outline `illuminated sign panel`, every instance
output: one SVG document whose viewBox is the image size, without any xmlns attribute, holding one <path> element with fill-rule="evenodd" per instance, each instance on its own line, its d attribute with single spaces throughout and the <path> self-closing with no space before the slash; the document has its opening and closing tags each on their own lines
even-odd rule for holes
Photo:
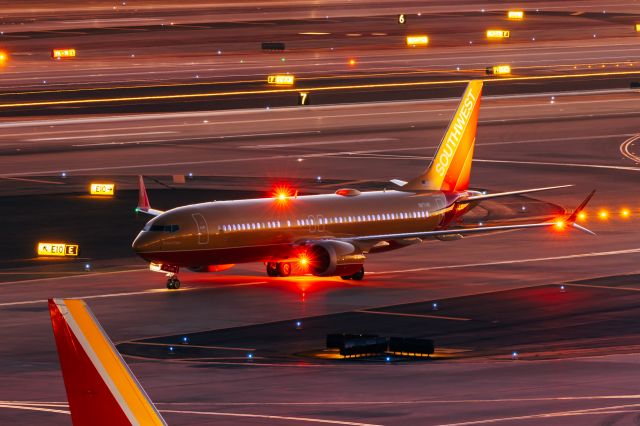
<svg viewBox="0 0 640 426">
<path fill-rule="evenodd" d="M 269 75 L 267 79 L 267 83 L 269 84 L 278 85 L 293 85 L 295 81 L 295 77 L 293 75 L 283 74 L 282 75 L 278 74 L 279 75 Z"/>
<path fill-rule="evenodd" d="M 488 75 L 508 75 L 511 73 L 511 69 L 510 65 L 495 65 L 497 66 L 489 67 L 485 70 Z"/>
<path fill-rule="evenodd" d="M 486 35 L 487 39 L 500 39 L 509 38 L 510 36 L 510 31 L 506 30 L 487 30 Z"/>
<path fill-rule="evenodd" d="M 640 32 L 640 23 L 637 23 L 635 26 L 636 32 Z"/>
<path fill-rule="evenodd" d="M 512 10 L 508 11 L 508 19 L 515 20 L 523 20 L 524 18 L 524 12 L 520 10 Z"/>
<path fill-rule="evenodd" d="M 51 54 L 52 58 L 57 59 L 75 57 L 76 55 L 76 50 L 74 49 L 53 49 Z"/>
<path fill-rule="evenodd" d="M 406 42 L 408 46 L 415 46 L 420 45 L 424 46 L 428 45 L 429 40 L 428 36 L 424 35 L 419 35 L 415 36 L 407 36 L 406 38 Z"/>
<path fill-rule="evenodd" d="M 91 183 L 90 188 L 90 195 L 106 195 L 110 196 L 114 195 L 115 191 L 115 185 L 111 183 Z"/>
<path fill-rule="evenodd" d="M 37 248 L 37 254 L 40 256 L 57 256 L 61 257 L 70 256 L 77 256 L 79 246 L 77 245 L 61 243 L 57 243 L 39 242 Z"/>
</svg>

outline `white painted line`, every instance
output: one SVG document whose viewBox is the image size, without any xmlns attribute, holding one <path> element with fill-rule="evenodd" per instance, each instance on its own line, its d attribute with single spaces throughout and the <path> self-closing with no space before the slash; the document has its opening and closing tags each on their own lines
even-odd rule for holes
<svg viewBox="0 0 640 426">
<path fill-rule="evenodd" d="M 200 287 L 185 287 L 178 289 L 150 289 L 141 291 L 113 293 L 93 295 L 83 296 L 69 296 L 64 298 L 89 300 L 92 299 L 96 299 L 131 296 L 137 295 L 158 294 L 169 294 L 179 292 L 184 292 L 198 290 L 205 290 L 222 289 L 232 287 L 237 287 L 257 285 L 268 283 L 265 281 L 258 282 L 253 282 L 229 284 L 222 284 L 216 287 L 208 287 L 204 286 Z M 47 299 L 41 299 L 39 300 L 33 300 L 9 302 L 0 303 L 0 307 L 26 305 L 43 303 L 47 303 Z"/>
<path fill-rule="evenodd" d="M 79 278 L 83 277 L 91 279 L 91 277 L 116 274 L 135 272 L 143 271 L 147 271 L 149 268 L 139 268 L 137 269 L 133 269 L 114 271 L 103 272 L 85 273 L 81 273 L 60 277 L 37 278 L 28 280 L 21 280 L 4 282 L 0 282 L 0 286 L 20 284 L 39 282 L 45 282 L 53 280 L 58 280 L 62 278 L 66 279 Z M 7 274 L 12 275 L 8 270 Z"/>
<path fill-rule="evenodd" d="M 174 134 L 179 132 L 171 131 L 160 131 L 158 132 L 129 133 L 115 134 L 86 135 L 78 136 L 72 136 L 56 137 L 42 138 L 26 139 L 26 141 L 31 142 L 53 141 L 64 140 L 84 139 L 99 138 L 121 137 L 130 136 L 144 136 L 149 135 L 170 134 Z"/>
<path fill-rule="evenodd" d="M 183 346 L 186 347 L 192 348 L 211 349 L 225 350 L 236 351 L 246 351 L 244 352 L 256 351 L 256 349 L 254 348 L 227 347 L 223 346 L 214 346 L 198 345 L 189 344 Z M 178 346 L 182 347 L 181 344 L 171 344 L 146 342 L 134 341 L 125 341 L 121 342 L 118 342 L 118 344 L 128 344 L 146 346 L 158 346 L 163 347 L 174 346 Z M 246 357 L 242 358 L 246 360 Z"/>
<path fill-rule="evenodd" d="M 258 418 L 283 421 L 281 420 L 289 421 L 304 422 L 356 426 L 381 426 L 383 425 L 345 421 L 303 417 L 283 416 L 271 415 L 251 414 L 239 413 L 217 412 L 198 411 L 176 410 L 159 410 L 164 413 L 185 414 L 199 415 L 220 416 L 239 417 Z"/>
<path fill-rule="evenodd" d="M 255 145 L 244 145 L 239 148 L 255 148 L 259 149 L 270 148 L 284 148 L 304 146 L 312 146 L 331 145 L 336 144 L 359 143 L 379 142 L 392 141 L 399 140 L 396 138 L 365 138 L 361 139 L 339 140 L 308 142 L 286 144 L 286 143 L 271 144 Z"/>
<path fill-rule="evenodd" d="M 43 407 L 33 406 L 29 406 L 9 404 L 0 404 L 0 408 L 4 408 L 20 410 L 36 411 L 45 412 L 64 414 L 70 414 L 70 411 L 66 410 L 62 410 Z"/>
<path fill-rule="evenodd" d="M 640 288 L 626 287 L 622 287 L 598 285 L 583 284 L 573 283 L 565 283 L 566 286 L 584 287 L 588 288 L 603 289 L 610 290 L 633 291 L 640 291 Z"/>
<path fill-rule="evenodd" d="M 455 269 L 490 266 L 517 264 L 540 262 L 564 260 L 585 258 L 589 258 L 609 256 L 615 256 L 640 253 L 640 248 L 627 249 L 611 251 L 597 252 L 590 252 L 578 254 L 559 256 L 521 259 L 497 261 L 451 265 L 434 266 L 408 269 L 373 272 L 367 272 L 371 275 L 377 275 L 401 273 L 435 270 Z"/>
<path fill-rule="evenodd" d="M 450 320 L 457 321 L 469 321 L 472 319 L 468 318 L 456 317 L 436 315 L 418 314 L 414 314 L 393 312 L 382 311 L 372 310 L 355 310 L 354 312 L 369 314 L 384 315 L 396 316 L 411 317 L 423 318 L 436 319 Z"/>
</svg>

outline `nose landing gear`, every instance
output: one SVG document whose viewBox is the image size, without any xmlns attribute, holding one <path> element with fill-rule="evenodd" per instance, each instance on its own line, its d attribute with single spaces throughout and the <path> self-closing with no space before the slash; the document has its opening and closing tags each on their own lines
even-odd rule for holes
<svg viewBox="0 0 640 426">
<path fill-rule="evenodd" d="M 167 274 L 168 279 L 167 280 L 167 289 L 174 290 L 175 290 L 179 289 L 181 284 L 176 274 L 170 273 L 171 274 Z"/>
</svg>

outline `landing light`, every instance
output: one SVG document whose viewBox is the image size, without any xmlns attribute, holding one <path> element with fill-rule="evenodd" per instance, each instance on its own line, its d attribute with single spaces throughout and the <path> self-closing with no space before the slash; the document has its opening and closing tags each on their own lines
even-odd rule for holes
<svg viewBox="0 0 640 426">
<path fill-rule="evenodd" d="M 298 261 L 301 266 L 307 266 L 309 263 L 309 259 L 305 256 L 301 256 Z"/>
<path fill-rule="evenodd" d="M 292 194 L 292 189 L 286 186 L 276 186 L 273 190 L 273 196 L 279 203 L 283 203 L 287 201 Z"/>
<path fill-rule="evenodd" d="M 555 228 L 558 230 L 564 230 L 565 226 L 565 222 L 561 220 L 559 220 L 555 222 Z"/>
</svg>

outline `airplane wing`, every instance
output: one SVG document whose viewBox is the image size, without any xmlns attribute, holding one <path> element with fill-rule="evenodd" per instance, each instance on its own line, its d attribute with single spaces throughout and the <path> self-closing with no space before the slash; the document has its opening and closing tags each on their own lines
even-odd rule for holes
<svg viewBox="0 0 640 426">
<path fill-rule="evenodd" d="M 513 191 L 497 193 L 485 194 L 473 195 L 460 200 L 461 203 L 468 202 L 477 201 L 481 201 L 487 199 L 513 195 L 517 195 L 550 190 L 571 187 L 574 185 L 560 185 L 558 186 L 554 186 Z"/>
<path fill-rule="evenodd" d="M 134 211 L 148 214 L 152 216 L 157 216 L 165 212 L 151 208 L 149 200 L 144 183 L 143 177 L 139 175 L 139 196 L 138 205 Z"/>
<path fill-rule="evenodd" d="M 122 358 L 84 301 L 76 299 L 49 299 L 49 310 L 72 420 L 73 426 L 142 425 L 166 426 L 166 423 Z"/>
<path fill-rule="evenodd" d="M 452 235 L 461 235 L 474 234 L 498 231 L 535 228 L 545 228 L 554 227 L 561 230 L 569 226 L 591 235 L 596 235 L 592 231 L 575 223 L 579 214 L 595 194 L 594 189 L 570 216 L 552 221 L 533 223 L 509 225 L 468 228 L 457 228 L 428 231 L 406 233 L 388 234 L 383 234 L 344 238 L 345 240 L 357 242 L 393 240 L 415 238 L 425 238 Z"/>
</svg>

